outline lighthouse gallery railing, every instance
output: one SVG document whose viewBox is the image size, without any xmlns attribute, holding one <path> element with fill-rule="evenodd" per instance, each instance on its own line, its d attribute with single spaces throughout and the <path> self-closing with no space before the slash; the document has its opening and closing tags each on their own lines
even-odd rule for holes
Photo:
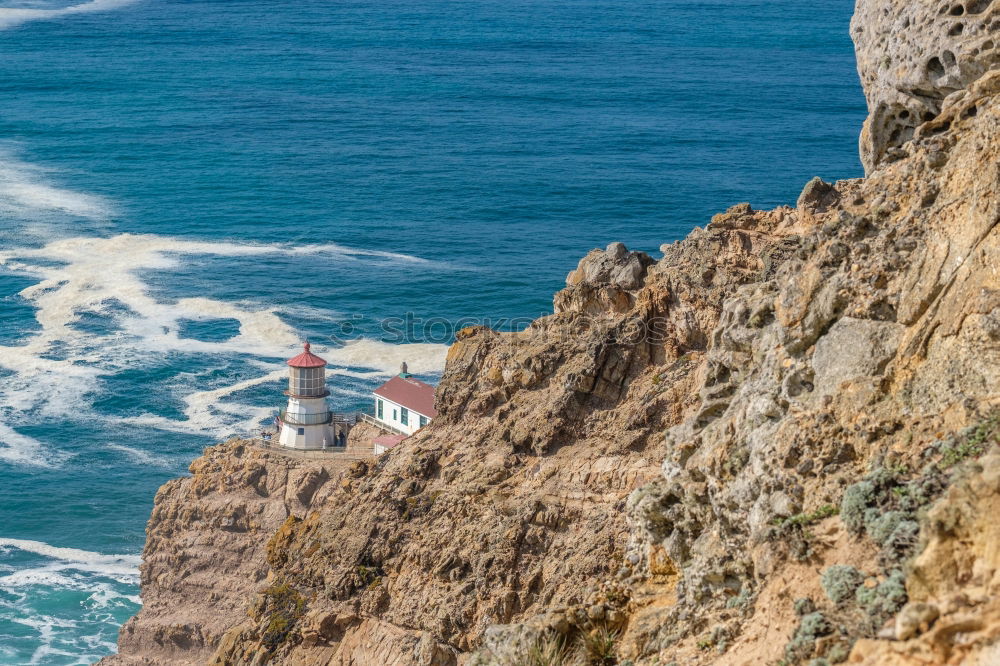
<svg viewBox="0 0 1000 666">
<path fill-rule="evenodd" d="M 330 412 L 314 414 L 287 414 L 287 409 L 283 409 L 278 412 L 277 417 L 278 421 L 293 426 L 300 426 L 321 425 L 329 423 L 333 421 L 333 414 Z"/>
</svg>

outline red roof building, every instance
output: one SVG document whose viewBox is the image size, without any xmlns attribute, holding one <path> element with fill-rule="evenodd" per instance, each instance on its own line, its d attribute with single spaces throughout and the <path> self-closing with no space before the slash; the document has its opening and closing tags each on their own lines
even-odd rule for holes
<svg viewBox="0 0 1000 666">
<path fill-rule="evenodd" d="M 435 388 L 431 385 L 411 377 L 395 376 L 373 392 L 374 394 L 427 417 L 432 418 L 437 417 L 437 411 L 434 407 L 434 394 Z"/>
<path fill-rule="evenodd" d="M 435 387 L 412 377 L 408 372 L 404 362 L 401 373 L 374 390 L 374 416 L 377 423 L 383 430 L 395 434 L 411 435 L 429 423 L 438 413 L 434 406 Z"/>
</svg>

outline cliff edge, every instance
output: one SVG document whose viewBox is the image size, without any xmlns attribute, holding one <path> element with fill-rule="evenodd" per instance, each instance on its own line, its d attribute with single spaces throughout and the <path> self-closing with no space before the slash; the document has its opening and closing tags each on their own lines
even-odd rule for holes
<svg viewBox="0 0 1000 666">
<path fill-rule="evenodd" d="M 852 28 L 870 112 L 861 139 L 866 179 L 808 183 L 795 206 L 760 212 L 738 204 L 653 258 L 616 243 L 586 256 L 555 297 L 554 312 L 518 334 L 466 328 L 452 346 L 436 397 L 439 418 L 402 445 L 373 461 L 337 466 L 265 452 L 235 440 L 207 450 L 185 478 L 162 487 L 149 523 L 142 573 L 143 610 L 122 629 L 118 654 L 105 664 L 668 664 L 857 664 L 996 663 L 1000 658 L 1000 484 L 1000 199 L 1000 106 L 999 3 L 859 0 Z"/>
</svg>

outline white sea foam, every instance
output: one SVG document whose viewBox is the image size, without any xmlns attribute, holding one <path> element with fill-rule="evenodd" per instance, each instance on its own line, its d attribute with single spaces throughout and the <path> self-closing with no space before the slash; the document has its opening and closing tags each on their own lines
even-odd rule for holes
<svg viewBox="0 0 1000 666">
<path fill-rule="evenodd" d="M 149 453 L 140 449 L 119 444 L 107 444 L 108 448 L 119 452 L 123 454 L 130 460 L 138 465 L 158 467 L 168 469 L 175 467 L 175 465 L 169 458 L 162 456 Z"/>
<path fill-rule="evenodd" d="M 437 263 L 426 259 L 406 254 L 382 251 L 367 250 L 348 247 L 336 244 L 329 243 L 327 244 L 292 248 L 291 253 L 296 254 L 312 254 L 319 253 L 352 256 L 377 257 L 383 259 L 396 260 L 410 263 L 427 264 Z"/>
<path fill-rule="evenodd" d="M 5 425 L 0 424 L 0 442 L 3 446 L 0 450 L 0 459 L 15 463 L 44 467 L 54 466 L 66 458 L 64 454 L 48 450 L 42 443 L 35 439 L 22 434 Z"/>
<path fill-rule="evenodd" d="M 80 585 L 69 576 L 58 572 L 52 568 L 42 567 L 44 568 L 35 568 L 23 569 L 7 575 L 0 577 L 0 588 L 7 590 L 32 586 L 42 586 L 54 589 L 78 589 Z"/>
<path fill-rule="evenodd" d="M 326 351 L 325 358 L 330 362 L 337 365 L 375 369 L 385 375 L 391 375 L 398 372 L 401 362 L 407 362 L 410 373 L 421 374 L 435 374 L 443 370 L 448 349 L 447 345 L 430 343 L 392 344 L 370 339 L 362 339 Z"/>
<path fill-rule="evenodd" d="M 6 29 L 17 26 L 30 21 L 55 19 L 76 14 L 113 10 L 135 2 L 135 0 L 92 0 L 79 4 L 66 7 L 48 9 L 36 8 L 0 8 L 0 29 Z"/>
<path fill-rule="evenodd" d="M 13 548 L 58 561 L 58 563 L 37 571 L 61 571 L 70 569 L 91 572 L 111 576 L 133 576 L 138 574 L 138 568 L 141 558 L 136 555 L 109 555 L 73 548 L 58 547 L 39 541 L 8 538 L 0 538 L 0 547 Z M 24 570 L 12 575 L 17 575 L 28 570 Z"/>
<path fill-rule="evenodd" d="M 8 146 L 0 146 L 0 215 L 17 219 L 23 222 L 39 222 L 56 213 L 75 217 L 101 221 L 114 213 L 114 206 L 104 198 L 63 188 L 52 182 L 53 175 L 52 171 L 23 161 L 16 156 L 16 151 Z M 4 12 L 33 10 L 0 9 L 0 30 L 4 27 Z"/>
</svg>

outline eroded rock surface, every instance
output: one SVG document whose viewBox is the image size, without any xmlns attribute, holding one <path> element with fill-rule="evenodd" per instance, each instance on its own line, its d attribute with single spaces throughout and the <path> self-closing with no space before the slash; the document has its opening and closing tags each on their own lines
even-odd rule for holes
<svg viewBox="0 0 1000 666">
<path fill-rule="evenodd" d="M 989 0 L 857 0 L 851 31 L 855 42 L 859 71 L 868 101 L 869 114 L 860 139 L 862 160 L 868 172 L 906 153 L 899 148 L 912 138 L 921 125 L 935 120 L 942 111 L 949 96 L 965 90 L 987 72 L 1000 65 L 1000 3 Z"/>
<path fill-rule="evenodd" d="M 158 491 L 149 524 L 141 569 L 143 611 L 124 625 L 119 636 L 119 654 L 100 662 L 110 665 L 204 664 L 210 659 L 224 634 L 245 619 L 249 602 L 267 582 L 270 567 L 265 557 L 267 544 L 290 517 L 302 517 L 324 505 L 339 481 L 356 463 L 300 460 L 262 450 L 243 440 L 233 440 L 209 449 L 190 466 L 192 476 L 168 482 Z"/>
</svg>

